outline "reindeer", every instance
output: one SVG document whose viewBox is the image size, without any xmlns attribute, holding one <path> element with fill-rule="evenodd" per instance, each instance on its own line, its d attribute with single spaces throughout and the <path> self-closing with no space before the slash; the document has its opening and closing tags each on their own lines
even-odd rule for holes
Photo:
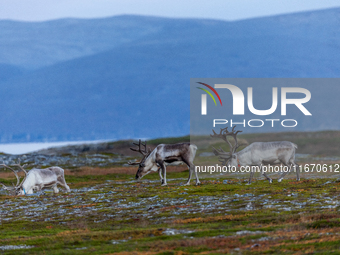
<svg viewBox="0 0 340 255">
<path fill-rule="evenodd" d="M 235 152 L 239 147 L 237 138 L 237 134 L 243 131 L 235 131 L 235 125 L 230 133 L 227 127 L 223 129 L 221 128 L 219 135 L 213 130 L 213 135 L 210 136 L 220 138 L 229 144 L 230 148 L 230 153 L 226 152 L 221 148 L 218 150 L 213 147 L 213 151 L 216 156 L 218 156 L 223 165 L 227 165 L 232 167 L 249 166 L 258 166 L 260 169 L 262 174 L 271 184 L 273 180 L 263 171 L 262 164 L 282 164 L 289 167 L 289 171 L 283 172 L 277 182 L 281 182 L 284 176 L 291 171 L 292 167 L 295 167 L 298 182 L 300 180 L 298 164 L 295 163 L 295 149 L 297 149 L 297 145 L 291 142 L 285 141 L 263 142 L 254 142 L 239 152 Z M 251 184 L 254 173 L 254 171 L 251 171 L 248 184 Z M 234 139 L 234 147 L 227 137 L 230 136 Z"/>
<path fill-rule="evenodd" d="M 191 178 L 193 172 L 195 172 L 196 180 L 196 185 L 199 185 L 200 183 L 197 173 L 195 170 L 195 166 L 193 163 L 196 154 L 197 146 L 193 144 L 188 143 L 168 144 L 160 144 L 152 151 L 146 147 L 146 142 L 143 144 L 139 139 L 139 144 L 133 143 L 134 145 L 138 146 L 139 149 L 129 148 L 134 151 L 139 152 L 144 156 L 140 162 L 127 162 L 131 165 L 139 165 L 139 167 L 135 177 L 137 180 L 149 173 L 158 171 L 160 178 L 162 187 L 167 185 L 166 176 L 166 165 L 175 163 L 176 164 L 184 163 L 188 166 L 189 170 L 189 177 L 187 183 L 184 185 L 189 185 Z M 142 150 L 141 145 L 145 148 Z"/>
<path fill-rule="evenodd" d="M 15 174 L 17 181 L 16 185 L 12 187 L 9 187 L 0 182 L 4 189 L 15 193 L 15 195 L 20 195 L 33 194 L 34 191 L 39 191 L 45 188 L 52 187 L 54 192 L 58 194 L 59 190 L 56 185 L 58 184 L 65 188 L 67 192 L 70 192 L 70 188 L 66 183 L 64 176 L 64 171 L 62 168 L 54 166 L 55 167 L 51 167 L 44 169 L 35 169 L 35 168 L 31 170 L 27 173 L 23 166 L 21 166 L 19 160 L 19 163 L 12 166 L 17 167 L 26 174 L 20 184 L 20 179 L 17 173 L 13 168 L 3 164 L 0 165 L 1 166 L 10 170 Z"/>
</svg>

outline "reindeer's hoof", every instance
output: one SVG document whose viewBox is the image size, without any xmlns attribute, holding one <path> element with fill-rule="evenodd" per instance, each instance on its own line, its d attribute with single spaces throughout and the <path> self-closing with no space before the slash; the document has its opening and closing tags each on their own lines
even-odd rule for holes
<svg viewBox="0 0 340 255">
<path fill-rule="evenodd" d="M 269 183 L 271 184 L 273 182 L 272 179 L 269 179 Z"/>
<path fill-rule="evenodd" d="M 187 186 L 190 185 L 190 182 L 188 182 L 183 185 L 183 186 Z"/>
<path fill-rule="evenodd" d="M 279 177 L 278 182 L 281 182 L 282 180 L 282 178 L 280 178 Z"/>
<path fill-rule="evenodd" d="M 300 177 L 299 179 L 296 180 L 299 181 L 300 181 Z"/>
<path fill-rule="evenodd" d="M 162 183 L 161 187 L 162 186 L 167 186 L 167 183 Z"/>
<path fill-rule="evenodd" d="M 201 185 L 201 182 L 196 182 L 196 186 Z"/>
<path fill-rule="evenodd" d="M 161 183 L 162 184 L 164 184 L 164 180 L 162 178 Z"/>
<path fill-rule="evenodd" d="M 251 185 L 251 183 L 249 182 L 247 183 L 245 184 L 247 185 Z"/>
</svg>

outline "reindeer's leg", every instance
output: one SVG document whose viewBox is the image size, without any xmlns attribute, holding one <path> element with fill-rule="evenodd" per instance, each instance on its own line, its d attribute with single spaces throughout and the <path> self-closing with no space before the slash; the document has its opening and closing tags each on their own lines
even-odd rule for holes
<svg viewBox="0 0 340 255">
<path fill-rule="evenodd" d="M 197 171 L 195 169 L 195 165 L 192 164 L 192 168 L 191 166 L 193 172 L 195 173 L 196 181 L 196 185 L 200 185 L 201 184 L 199 180 Z"/>
<path fill-rule="evenodd" d="M 57 184 L 56 184 L 52 187 L 55 194 L 59 193 L 59 189 L 57 188 Z"/>
<path fill-rule="evenodd" d="M 289 174 L 293 166 L 293 164 L 290 165 L 286 163 L 282 162 L 284 165 L 285 166 L 289 167 L 288 168 L 288 171 L 285 171 L 283 172 L 278 180 L 278 182 L 281 182 L 283 180 L 284 176 L 288 174 L 288 172 Z"/>
<path fill-rule="evenodd" d="M 65 188 L 66 190 L 66 192 L 70 192 L 71 191 L 64 178 L 65 177 L 58 177 L 57 180 L 57 184 L 58 184 Z"/>
<path fill-rule="evenodd" d="M 26 190 L 26 194 L 33 194 L 34 192 L 33 193 L 33 188 L 28 189 L 30 190 Z"/>
<path fill-rule="evenodd" d="M 184 186 L 189 185 L 190 185 L 190 181 L 192 176 L 192 170 L 189 163 L 185 160 L 182 161 L 185 162 L 187 164 L 189 171 L 189 176 L 187 181 L 184 185 Z"/>
<path fill-rule="evenodd" d="M 42 190 L 42 185 L 37 185 L 33 187 L 32 190 L 33 192 L 37 192 Z"/>
<path fill-rule="evenodd" d="M 189 185 L 190 185 L 190 181 L 192 176 L 192 172 L 189 166 L 188 165 L 189 172 L 189 176 L 187 181 L 184 185 L 184 186 Z"/>
<path fill-rule="evenodd" d="M 263 171 L 262 164 L 258 167 L 260 167 L 261 173 L 269 182 L 270 183 L 272 183 L 272 179 L 271 178 L 267 176 L 266 172 Z"/>
<path fill-rule="evenodd" d="M 44 185 L 43 184 L 39 184 L 37 185 L 31 189 L 32 191 L 31 195 L 32 194 L 34 193 L 35 190 L 37 192 L 42 191 L 43 187 L 44 189 Z M 28 192 L 27 193 L 28 195 Z"/>
<path fill-rule="evenodd" d="M 295 149 L 294 152 L 291 158 L 290 157 L 290 162 L 293 166 L 294 165 L 296 173 L 297 179 L 297 181 L 300 181 L 300 168 L 298 164 L 296 163 L 295 162 Z"/>
<path fill-rule="evenodd" d="M 295 165 L 296 174 L 297 178 L 297 181 L 300 181 L 300 168 L 298 164 L 294 163 Z"/>
<path fill-rule="evenodd" d="M 166 178 L 166 170 L 165 163 L 162 161 L 157 161 L 156 163 L 159 165 L 162 171 L 163 177 L 163 181 L 162 186 L 166 186 L 167 185 Z"/>
<path fill-rule="evenodd" d="M 66 183 L 65 181 L 65 187 L 67 192 L 70 192 L 71 191 L 69 187 Z"/>
<path fill-rule="evenodd" d="M 251 169 L 249 180 L 247 184 L 245 185 L 250 185 L 254 174 L 253 170 Z"/>
<path fill-rule="evenodd" d="M 70 192 L 70 188 L 69 187 L 66 183 L 67 182 L 61 182 L 57 181 L 59 182 L 56 184 L 58 184 L 66 189 L 66 192 Z"/>
<path fill-rule="evenodd" d="M 161 168 L 158 168 L 159 177 L 160 177 L 161 184 L 165 183 L 164 182 L 161 170 Z"/>
<path fill-rule="evenodd" d="M 195 166 L 194 164 L 190 162 L 191 161 L 185 158 L 182 159 L 182 160 L 188 167 L 189 171 L 189 175 L 188 180 L 186 184 L 184 184 L 184 186 L 189 185 L 190 185 L 190 181 L 192 176 L 192 173 L 195 172 L 196 181 L 196 185 L 199 185 L 200 183 L 197 172 L 195 170 Z"/>
</svg>

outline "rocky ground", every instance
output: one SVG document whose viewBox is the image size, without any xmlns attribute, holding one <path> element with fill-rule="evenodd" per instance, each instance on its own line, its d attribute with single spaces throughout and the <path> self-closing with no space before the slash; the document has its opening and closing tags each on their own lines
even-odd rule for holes
<svg viewBox="0 0 340 255">
<path fill-rule="evenodd" d="M 0 195 L 1 236 L 0 249 L 5 254 L 105 254 L 110 253 L 133 254 L 224 254 L 228 253 L 283 254 L 306 254 L 329 251 L 338 251 L 340 234 L 340 182 L 334 179 L 306 180 L 299 181 L 285 180 L 281 183 L 274 182 L 271 186 L 267 181 L 258 180 L 251 185 L 245 185 L 245 180 L 218 178 L 203 179 L 201 186 L 182 186 L 187 176 L 186 170 L 177 171 L 175 166 L 169 173 L 169 187 L 161 187 L 156 175 L 151 175 L 141 182 L 135 182 L 130 174 L 116 174 L 113 168 L 109 174 L 92 176 L 84 175 L 79 171 L 77 175 L 65 176 L 71 188 L 71 193 L 61 193 L 54 195 L 48 190 L 28 196 L 15 197 Z"/>
<path fill-rule="evenodd" d="M 161 187 L 157 174 L 150 174 L 138 182 L 133 179 L 137 168 L 126 166 L 127 161 L 140 157 L 129 150 L 132 141 L 119 142 L 54 148 L 24 155 L 0 155 L 0 160 L 9 165 L 16 163 L 19 158 L 22 163 L 29 164 L 27 168 L 59 165 L 65 169 L 65 178 L 71 189 L 70 193 L 53 194 L 50 189 L 30 195 L 15 197 L 2 190 L 0 192 L 0 254 L 7 254 L 184 254 L 290 254 L 335 253 L 339 251 L 340 227 L 340 184 L 337 174 L 327 175 L 316 173 L 302 173 L 302 181 L 294 181 L 294 174 L 290 174 L 283 182 L 277 183 L 278 174 L 272 174 L 274 181 L 271 185 L 258 174 L 252 185 L 246 185 L 248 174 L 230 175 L 221 174 L 211 175 L 200 175 L 202 185 L 183 186 L 188 176 L 187 168 L 183 166 L 168 166 L 168 187 Z M 338 156 L 333 154 L 319 155 L 300 153 L 297 161 L 302 164 L 310 162 L 322 163 L 334 167 L 338 160 Z M 196 163 L 205 162 L 213 157 L 208 149 L 202 149 L 197 152 Z M 0 174 L 0 180 L 9 185 L 15 179 L 12 173 L 3 170 Z M 149 142 L 153 148 L 159 141 Z"/>
<path fill-rule="evenodd" d="M 101 167 L 116 166 L 125 164 L 130 157 L 122 154 L 119 147 L 115 150 L 118 152 L 112 152 L 112 143 L 102 143 L 98 144 L 89 144 L 68 146 L 46 149 L 39 151 L 22 155 L 12 155 L 4 154 L 0 155 L 0 162 L 3 162 L 8 165 L 15 164 L 19 159 L 22 164 L 27 164 L 27 168 L 33 167 L 40 168 L 38 167 L 58 166 L 72 169 L 85 166 L 94 167 Z M 127 147 L 129 143 L 127 142 Z"/>
</svg>

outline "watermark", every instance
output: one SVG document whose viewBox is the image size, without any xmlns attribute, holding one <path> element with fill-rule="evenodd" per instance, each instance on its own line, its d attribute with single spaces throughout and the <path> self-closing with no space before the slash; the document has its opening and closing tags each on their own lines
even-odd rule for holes
<svg viewBox="0 0 340 255">
<path fill-rule="evenodd" d="M 334 91 L 334 86 L 340 84 L 340 79 L 314 79 L 272 78 L 192 78 L 190 81 L 190 115 L 191 135 L 208 135 L 212 128 L 225 127 L 232 127 L 236 125 L 243 128 L 247 132 L 262 132 L 293 131 L 298 130 L 324 128 L 328 126 L 340 126 L 340 121 L 334 118 L 324 118 L 325 116 L 320 109 L 320 105 L 327 104 L 329 98 L 321 98 L 322 94 L 333 96 L 331 91 Z M 327 116 L 335 116 L 337 114 L 335 110 L 327 111 Z M 320 87 L 322 83 L 322 93 L 320 93 Z"/>
<path fill-rule="evenodd" d="M 296 106 L 304 115 L 312 115 L 306 108 L 304 105 L 306 103 L 311 99 L 311 93 L 308 89 L 304 88 L 296 87 L 281 87 L 281 115 L 287 115 L 287 105 L 291 104 Z M 235 85 L 229 84 L 214 84 L 214 88 L 207 84 L 200 82 L 196 82 L 209 88 L 218 98 L 222 107 L 222 102 L 220 96 L 215 89 L 228 89 L 231 93 L 233 101 L 233 115 L 245 115 L 245 99 L 243 91 L 239 87 Z M 254 107 L 253 98 L 253 87 L 247 87 L 247 103 L 249 111 L 255 115 L 264 116 L 273 114 L 277 110 L 278 104 L 278 87 L 272 87 L 272 99 L 271 97 L 272 104 L 270 108 L 265 110 L 259 110 Z M 201 95 L 201 115 L 207 115 L 207 99 L 206 94 L 208 94 L 212 99 L 217 106 L 216 100 L 213 95 L 207 90 L 200 87 L 196 87 L 206 93 Z M 297 96 L 299 97 L 303 94 L 303 98 L 287 98 L 287 94 L 301 94 Z"/>
<path fill-rule="evenodd" d="M 338 98 L 340 78 L 229 78 L 191 78 L 190 83 L 190 143 L 196 145 L 197 149 L 195 161 L 199 158 L 200 165 L 196 167 L 196 172 L 203 173 L 245 173 L 249 172 L 276 173 L 295 172 L 298 180 L 300 172 L 309 173 L 339 173 L 339 161 L 340 144 L 335 141 L 339 137 L 340 127 L 339 109 L 340 105 Z M 317 164 L 306 164 L 308 158 Z"/>
<path fill-rule="evenodd" d="M 199 173 L 207 173 L 211 174 L 220 173 L 252 173 L 250 172 L 259 173 L 278 173 L 291 172 L 291 171 L 295 172 L 297 171 L 307 173 L 311 173 L 315 172 L 319 173 L 323 172 L 324 173 L 340 173 L 340 164 L 329 165 L 327 164 L 307 164 L 296 167 L 296 166 L 272 165 L 248 166 L 242 166 L 238 167 L 229 165 L 225 166 L 217 164 L 213 165 L 195 166 L 195 171 Z"/>
<path fill-rule="evenodd" d="M 255 127 L 257 128 L 262 127 L 265 125 L 271 125 L 272 128 L 276 125 L 280 125 L 283 127 L 296 127 L 298 124 L 297 120 L 293 119 L 286 119 L 282 120 L 278 119 L 263 119 L 265 120 L 259 119 L 251 119 L 246 121 L 245 119 L 237 121 L 236 121 L 232 119 L 229 120 L 225 119 L 213 119 L 213 127 L 217 127 L 219 125 L 225 125 L 227 124 L 231 126 L 238 125 L 244 127 L 248 126 L 249 127 Z"/>
</svg>

